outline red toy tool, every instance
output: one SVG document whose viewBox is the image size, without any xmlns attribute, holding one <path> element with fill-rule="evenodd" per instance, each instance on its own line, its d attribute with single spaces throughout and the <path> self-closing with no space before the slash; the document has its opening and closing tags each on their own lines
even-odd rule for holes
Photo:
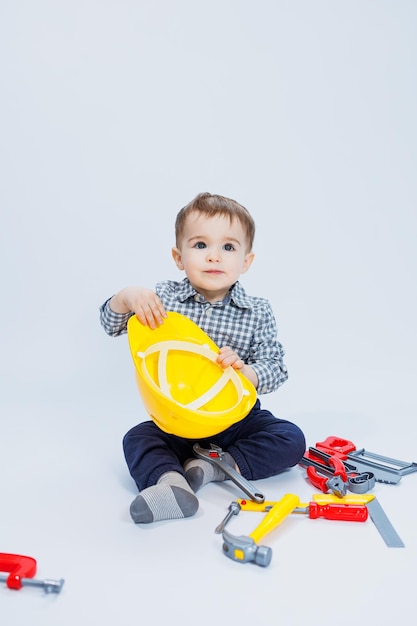
<svg viewBox="0 0 417 626">
<path fill-rule="evenodd" d="M 330 457 L 327 462 L 328 467 L 326 472 L 324 465 L 319 471 L 328 475 L 329 470 L 332 473 L 331 477 L 322 476 L 318 473 L 317 468 L 311 466 L 307 467 L 307 475 L 311 483 L 316 487 L 325 493 L 329 491 L 340 497 L 346 496 L 347 474 L 343 463 L 338 457 Z"/>
<path fill-rule="evenodd" d="M 341 438 L 333 436 L 329 436 L 322 442 L 317 442 L 315 447 L 333 456 L 337 456 L 342 459 L 346 459 L 348 454 L 352 452 L 356 451 L 356 447 L 354 443 L 346 439 Z"/>
<path fill-rule="evenodd" d="M 353 471 L 358 475 L 370 472 L 374 475 L 376 482 L 381 482 L 389 484 L 396 484 L 400 481 L 402 476 L 410 473 L 417 472 L 417 463 L 405 461 L 385 456 L 371 452 L 363 448 L 358 449 L 353 442 L 339 437 L 329 436 L 324 441 L 316 443 L 316 449 L 333 457 L 336 456 L 344 461 L 346 468 L 353 467 Z"/>
<path fill-rule="evenodd" d="M 294 514 L 307 514 L 310 519 L 317 519 L 321 517 L 328 520 L 341 521 L 358 521 L 365 522 L 368 518 L 368 510 L 365 504 L 360 503 L 346 503 L 346 501 L 340 503 L 329 499 L 333 496 L 321 496 L 325 503 L 319 503 L 315 501 L 311 501 L 308 503 L 301 503 L 291 512 Z M 236 503 L 241 511 L 269 511 L 275 503 L 267 501 L 261 504 L 256 503 L 243 499 L 239 499 Z"/>
<path fill-rule="evenodd" d="M 358 521 L 362 522 L 368 520 L 368 508 L 364 505 L 334 504 L 321 505 L 316 502 L 311 502 L 306 506 L 300 506 L 293 510 L 293 513 L 309 514 L 308 515 L 310 519 L 315 519 L 322 517 L 327 520 L 346 521 Z"/>
<path fill-rule="evenodd" d="M 11 589 L 19 590 L 24 586 L 31 586 L 42 587 L 48 593 L 59 593 L 64 583 L 64 579 L 56 580 L 38 580 L 33 578 L 36 572 L 37 566 L 36 560 L 28 556 L 4 553 L 0 553 L 0 571 L 4 571 L 10 573 L 6 576 L 0 575 L 0 581 L 5 581 L 8 588 Z"/>
<path fill-rule="evenodd" d="M 340 458 L 341 455 L 345 456 L 344 452 L 340 452 L 338 446 L 336 454 L 330 454 L 319 448 L 310 447 L 300 461 L 300 466 L 307 466 L 307 476 L 312 484 L 324 492 L 331 491 L 339 497 L 343 497 L 346 493 L 347 489 L 355 493 L 365 493 L 374 487 L 375 483 L 375 477 L 373 473 L 369 471 L 358 471 L 357 467 Z M 332 437 L 331 440 L 337 443 L 347 441 L 338 439 Z M 321 474 L 333 477 L 327 481 Z M 352 446 L 351 442 L 347 442 L 347 449 Z"/>
</svg>

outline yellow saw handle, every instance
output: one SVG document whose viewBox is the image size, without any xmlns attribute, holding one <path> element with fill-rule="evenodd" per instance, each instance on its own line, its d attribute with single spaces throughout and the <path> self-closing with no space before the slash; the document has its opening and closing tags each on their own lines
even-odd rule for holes
<svg viewBox="0 0 417 626">
<path fill-rule="evenodd" d="M 299 497 L 293 494 L 286 494 L 281 500 L 275 503 L 265 516 L 262 521 L 249 536 L 257 543 L 266 535 L 273 530 L 297 507 L 298 507 L 300 502 Z"/>
</svg>

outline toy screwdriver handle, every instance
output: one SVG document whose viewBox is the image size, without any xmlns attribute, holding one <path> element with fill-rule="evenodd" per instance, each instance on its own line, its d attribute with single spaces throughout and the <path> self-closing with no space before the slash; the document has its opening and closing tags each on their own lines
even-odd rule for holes
<svg viewBox="0 0 417 626">
<path fill-rule="evenodd" d="M 267 534 L 276 528 L 299 504 L 299 497 L 293 494 L 287 494 L 271 508 L 258 526 L 249 536 L 257 543 Z"/>
<path fill-rule="evenodd" d="M 366 521 L 368 517 L 368 510 L 365 505 L 329 504 L 325 505 L 321 505 L 315 502 L 310 502 L 309 507 L 309 517 L 312 519 L 316 519 L 320 517 L 330 520 L 357 521 Z"/>
</svg>

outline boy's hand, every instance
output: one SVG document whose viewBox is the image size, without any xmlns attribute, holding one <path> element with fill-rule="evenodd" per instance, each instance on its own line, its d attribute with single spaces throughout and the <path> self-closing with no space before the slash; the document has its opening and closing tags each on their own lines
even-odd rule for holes
<svg viewBox="0 0 417 626">
<path fill-rule="evenodd" d="M 153 329 L 162 324 L 167 315 L 161 300 L 154 291 L 146 288 L 132 286 L 123 289 L 111 299 L 110 306 L 113 311 L 121 313 L 134 312 L 141 323 L 148 326 Z"/>
<path fill-rule="evenodd" d="M 244 361 L 239 357 L 237 353 L 232 350 L 229 346 L 225 346 L 220 349 L 220 352 L 217 358 L 217 362 L 224 368 L 231 366 L 235 369 L 242 369 L 244 365 Z"/>
<path fill-rule="evenodd" d="M 224 368 L 231 366 L 235 369 L 240 371 L 254 386 L 257 390 L 258 384 L 258 380 L 257 375 L 253 369 L 253 368 L 246 364 L 244 362 L 229 346 L 225 346 L 220 349 L 220 352 L 217 358 L 217 362 Z"/>
</svg>

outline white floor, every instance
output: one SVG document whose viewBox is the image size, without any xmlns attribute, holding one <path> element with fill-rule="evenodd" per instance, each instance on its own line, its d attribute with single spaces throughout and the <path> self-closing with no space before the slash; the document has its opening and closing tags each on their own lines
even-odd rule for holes
<svg viewBox="0 0 417 626">
<path fill-rule="evenodd" d="M 0 442 L 3 469 L 1 531 L 1 551 L 32 556 L 38 563 L 37 578 L 66 579 L 61 593 L 47 595 L 40 589 L 26 587 L 17 592 L 0 585 L 1 623 L 37 626 L 110 623 L 230 623 L 251 624 L 261 622 L 300 626 L 306 624 L 350 624 L 357 621 L 381 625 L 412 623 L 417 545 L 415 517 L 417 474 L 404 475 L 397 486 L 377 484 L 374 492 L 405 544 L 405 548 L 388 548 L 370 520 L 364 523 L 333 522 L 292 515 L 261 541 L 274 550 L 269 568 L 235 562 L 223 556 L 221 536 L 213 533 L 232 500 L 243 496 L 233 484 L 210 484 L 200 492 L 200 509 L 194 518 L 137 527 L 129 518 L 128 507 L 136 492 L 125 466 L 119 441 L 130 424 L 136 389 L 121 403 L 115 392 L 103 390 L 100 394 L 56 398 L 33 393 L 1 406 L 7 429 Z M 316 410 L 293 417 L 305 428 L 309 446 L 331 434 L 348 438 L 355 434 L 357 447 L 408 461 L 416 460 L 412 431 L 407 438 L 387 426 L 390 419 L 377 411 L 359 416 Z M 307 502 L 314 491 L 306 481 L 304 470 L 298 467 L 281 476 L 257 483 L 269 500 L 277 500 L 287 493 L 294 493 Z M 249 534 L 262 518 L 262 513 L 242 513 L 230 521 L 229 530 L 234 534 Z"/>
<path fill-rule="evenodd" d="M 417 3 L 404 0 L 394 2 L 313 0 L 209 0 L 76 1 L 0 2 L 1 97 L 0 102 L 0 261 L 2 286 L 0 308 L 0 552 L 32 556 L 38 563 L 37 578 L 66 579 L 60 595 L 47 595 L 35 587 L 13 592 L 0 582 L 0 626 L 87 626 L 99 624 L 145 624 L 309 626 L 386 626 L 415 623 L 417 474 L 405 475 L 397 486 L 378 484 L 374 492 L 406 546 L 400 549 L 387 548 L 371 522 L 360 524 L 290 517 L 262 541 L 274 550 L 269 568 L 233 562 L 222 554 L 222 539 L 213 532 L 232 500 L 242 496 L 231 483 L 208 485 L 199 495 L 201 506 L 194 518 L 139 527 L 130 520 L 129 505 L 137 493 L 124 462 L 121 441 L 126 431 L 144 417 L 126 340 L 107 338 L 98 323 L 98 308 L 105 298 L 129 283 L 153 288 L 158 280 L 182 278 L 171 259 L 175 213 L 201 191 L 224 194 L 246 205 L 257 221 L 256 261 L 242 281 L 249 294 L 269 298 L 276 314 L 290 377 L 282 389 L 263 399 L 264 406 L 302 426 L 309 446 L 332 434 L 349 439 L 367 450 L 410 462 L 416 460 L 417 257 L 416 48 Z M 292 492 L 307 502 L 314 492 L 299 467 L 258 484 L 270 501 Z M 242 513 L 230 521 L 230 533 L 249 534 L 258 523 L 259 514 Z"/>
</svg>

